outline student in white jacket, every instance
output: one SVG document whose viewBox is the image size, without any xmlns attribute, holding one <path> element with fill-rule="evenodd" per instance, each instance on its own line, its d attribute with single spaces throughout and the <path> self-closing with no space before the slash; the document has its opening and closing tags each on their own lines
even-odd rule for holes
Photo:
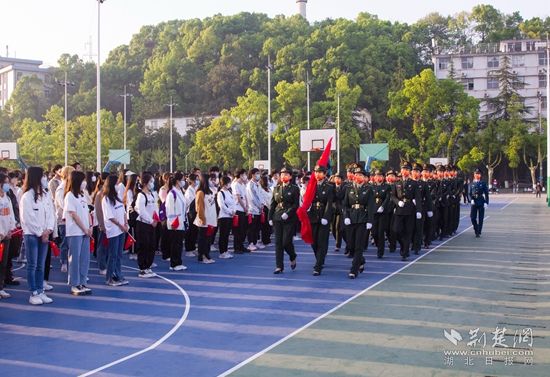
<svg viewBox="0 0 550 377">
<path fill-rule="evenodd" d="M 253 251 L 257 250 L 258 248 L 264 248 L 263 245 L 258 245 L 258 241 L 259 237 L 261 212 L 263 207 L 261 188 L 259 183 L 261 176 L 259 169 L 254 168 L 249 171 L 249 181 L 246 188 L 246 192 L 248 205 L 248 215 L 252 217 L 252 222 L 249 221 L 248 232 L 248 241 L 249 243 L 248 250 Z"/>
<path fill-rule="evenodd" d="M 134 209 L 138 215 L 136 222 L 136 236 L 138 255 L 138 264 L 140 271 L 137 277 L 144 278 L 150 278 L 156 276 L 151 269 L 154 259 L 156 246 L 155 243 L 155 234 L 159 219 L 158 216 L 159 209 L 156 198 L 153 193 L 154 187 L 154 177 L 149 173 L 144 172 L 141 176 L 141 190 L 137 193 Z"/>
<path fill-rule="evenodd" d="M 179 271 L 187 269 L 183 264 L 182 257 L 182 253 L 187 211 L 185 198 L 182 189 L 185 182 L 182 172 L 176 172 L 172 178 L 166 198 L 165 202 L 167 222 L 168 236 L 170 247 L 170 270 Z"/>
<path fill-rule="evenodd" d="M 69 178 L 71 174 L 75 169 L 71 166 L 66 166 L 61 169 L 61 174 L 62 181 L 54 193 L 52 191 L 51 195 L 54 196 L 54 205 L 57 222 L 58 234 L 60 241 L 60 252 L 61 272 L 67 272 L 68 250 L 68 245 L 66 239 L 66 225 L 63 216 L 65 189 L 68 183 Z"/>
<path fill-rule="evenodd" d="M 12 296 L 4 290 L 5 280 L 7 274 L 9 255 L 9 248 L 11 235 L 16 227 L 14 213 L 11 201 L 7 194 L 10 190 L 9 179 L 7 175 L 0 173 L 0 241 L 3 246 L 3 257 L 0 263 L 0 299 L 5 299 Z"/>
<path fill-rule="evenodd" d="M 23 230 L 27 256 L 27 280 L 31 294 L 29 301 L 32 305 L 40 305 L 44 303 L 51 303 L 53 300 L 46 295 L 43 290 L 44 278 L 44 268 L 48 247 L 49 237 L 53 232 L 55 224 L 55 217 L 53 212 L 51 203 L 47 203 L 52 200 L 44 194 L 42 187 L 43 168 L 37 167 L 30 167 L 27 171 L 25 182 L 23 188 L 23 193 L 20 204 L 21 225 Z"/>
<path fill-rule="evenodd" d="M 233 258 L 232 254 L 228 252 L 228 245 L 229 235 L 232 227 L 233 217 L 236 212 L 236 203 L 231 190 L 231 179 L 224 175 L 221 179 L 220 189 L 217 194 L 217 203 L 220 210 L 218 216 L 219 238 L 218 245 L 219 243 L 220 258 L 223 259 Z"/>
</svg>

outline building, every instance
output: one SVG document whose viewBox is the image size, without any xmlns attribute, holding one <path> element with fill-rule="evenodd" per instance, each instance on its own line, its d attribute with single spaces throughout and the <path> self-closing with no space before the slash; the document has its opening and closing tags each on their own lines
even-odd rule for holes
<svg viewBox="0 0 550 377">
<path fill-rule="evenodd" d="M 499 82 L 493 73 L 502 65 L 502 56 L 508 56 L 512 71 L 516 74 L 521 85 L 516 88 L 520 96 L 524 98 L 526 107 L 531 111 L 525 118 L 537 120 L 539 116 L 546 117 L 546 71 L 547 67 L 546 50 L 546 41 L 530 40 L 508 40 L 498 43 L 484 44 L 468 47 L 461 47 L 450 50 L 437 50 L 432 59 L 435 67 L 435 74 L 438 79 L 448 78 L 450 71 L 454 69 L 454 77 L 462 83 L 467 93 L 482 101 L 480 108 L 480 118 L 491 112 L 483 100 L 494 97 L 499 93 Z"/>
<path fill-rule="evenodd" d="M 307 0 L 296 0 L 296 1 L 298 8 L 298 14 L 302 16 L 305 19 L 307 19 Z"/>
<path fill-rule="evenodd" d="M 18 82 L 22 77 L 27 76 L 35 75 L 46 84 L 50 81 L 49 69 L 39 67 L 44 63 L 42 61 L 36 60 L 21 59 L 8 57 L 0 57 L 0 109 L 3 109 L 11 96 Z M 45 91 L 47 91 L 47 87 L 45 85 Z"/>
<path fill-rule="evenodd" d="M 175 131 L 182 137 L 186 135 L 189 129 L 199 127 L 210 124 L 213 119 L 218 116 L 211 115 L 210 116 L 190 117 L 173 117 L 172 120 Z M 156 118 L 152 119 L 145 119 L 145 126 L 146 132 L 153 132 L 169 125 L 169 118 Z"/>
</svg>

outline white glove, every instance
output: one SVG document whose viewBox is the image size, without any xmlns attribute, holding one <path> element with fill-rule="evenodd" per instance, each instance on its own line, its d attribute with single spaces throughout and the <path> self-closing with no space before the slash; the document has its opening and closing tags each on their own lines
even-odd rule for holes
<svg viewBox="0 0 550 377">
<path fill-rule="evenodd" d="M 344 223 L 346 226 L 351 224 L 351 222 L 350 218 L 345 218 L 344 221 Z"/>
<path fill-rule="evenodd" d="M 419 221 L 422 217 L 422 216 L 421 212 L 417 212 L 416 215 L 416 217 Z"/>
<path fill-rule="evenodd" d="M 272 226 L 273 226 L 273 221 L 271 220 L 269 220 L 269 225 Z"/>
<path fill-rule="evenodd" d="M 403 201 L 399 201 L 398 204 L 399 207 L 404 207 L 404 202 Z"/>
<path fill-rule="evenodd" d="M 366 229 L 369 230 L 372 228 L 372 223 L 366 223 Z"/>
<path fill-rule="evenodd" d="M 471 202 L 472 205 L 475 205 L 475 200 L 472 199 Z"/>
<path fill-rule="evenodd" d="M 431 211 L 427 211 L 427 217 L 429 218 L 433 217 L 433 212 Z"/>
<path fill-rule="evenodd" d="M 321 219 L 321 224 L 324 225 L 328 225 L 328 220 L 327 220 L 324 218 Z"/>
<path fill-rule="evenodd" d="M 484 203 L 484 208 L 485 210 L 488 206 L 488 204 L 486 203 Z"/>
<path fill-rule="evenodd" d="M 384 209 L 382 206 L 380 206 L 377 211 L 377 213 L 383 213 Z"/>
<path fill-rule="evenodd" d="M 288 219 L 288 214 L 286 213 L 284 213 L 281 215 L 281 219 L 285 221 Z"/>
<path fill-rule="evenodd" d="M 412 201 L 414 205 L 416 205 L 416 201 L 414 198 Z"/>
</svg>

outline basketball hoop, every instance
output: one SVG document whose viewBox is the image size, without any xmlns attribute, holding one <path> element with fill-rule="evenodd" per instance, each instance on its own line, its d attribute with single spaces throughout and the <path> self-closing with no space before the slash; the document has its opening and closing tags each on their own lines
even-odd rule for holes
<svg viewBox="0 0 550 377">
<path fill-rule="evenodd" d="M 320 152 L 322 151 L 321 148 L 315 147 L 317 148 L 313 148 L 309 151 L 312 152 Z"/>
</svg>

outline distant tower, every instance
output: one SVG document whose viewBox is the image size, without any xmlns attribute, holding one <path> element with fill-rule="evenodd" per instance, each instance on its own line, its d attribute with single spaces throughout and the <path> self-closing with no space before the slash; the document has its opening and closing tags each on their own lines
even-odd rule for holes
<svg viewBox="0 0 550 377">
<path fill-rule="evenodd" d="M 303 18 L 307 18 L 306 13 L 307 4 L 307 0 L 296 0 L 296 2 L 298 5 L 298 9 L 299 13 Z"/>
</svg>

